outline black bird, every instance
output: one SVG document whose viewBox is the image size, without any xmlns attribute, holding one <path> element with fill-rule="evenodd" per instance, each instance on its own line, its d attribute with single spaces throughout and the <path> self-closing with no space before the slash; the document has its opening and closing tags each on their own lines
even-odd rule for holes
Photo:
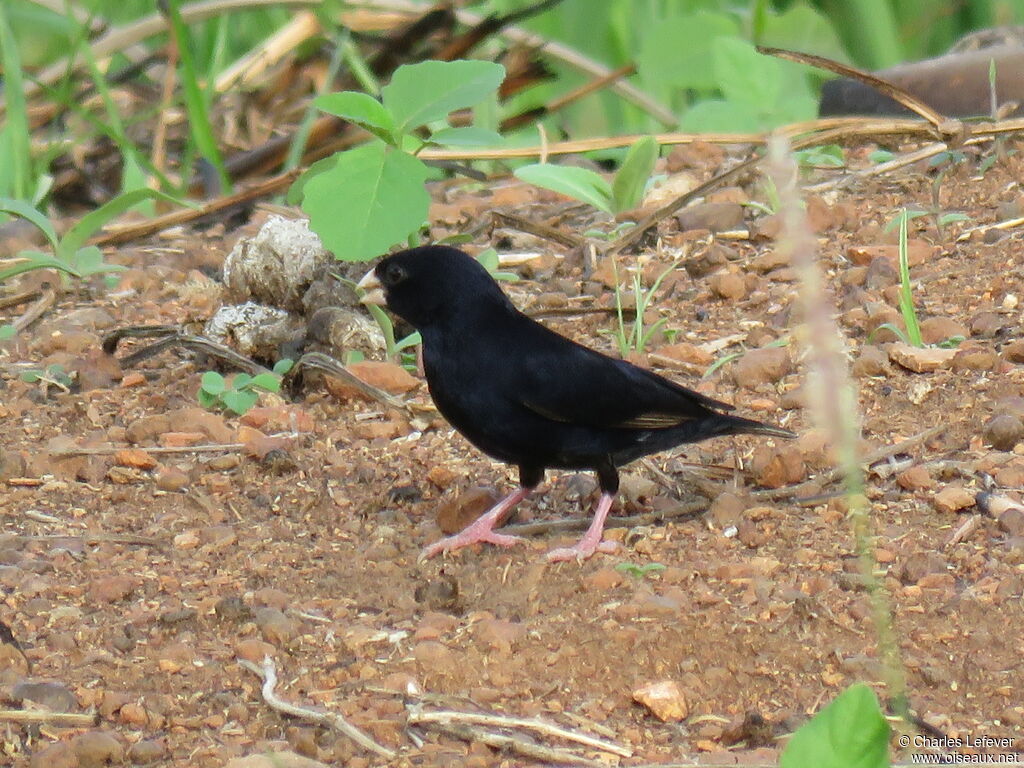
<svg viewBox="0 0 1024 768">
<path fill-rule="evenodd" d="M 596 471 L 602 493 L 590 528 L 574 547 L 551 550 L 547 557 L 553 561 L 586 558 L 598 551 L 613 552 L 616 544 L 602 540 L 604 523 L 619 486 L 618 467 L 636 459 L 683 444 L 723 435 L 752 433 L 784 438 L 795 437 L 787 430 L 723 412 L 733 408 L 629 363 L 586 348 L 550 330 L 519 312 L 480 263 L 455 247 L 425 246 L 387 256 L 360 281 L 364 303 L 383 305 L 421 332 L 424 368 L 430 392 L 439 411 L 467 439 L 490 457 L 518 466 L 520 486 L 464 530 L 425 548 L 422 558 L 480 541 L 508 547 L 519 539 L 494 532 L 511 510 L 542 481 L 546 468 Z"/>
</svg>

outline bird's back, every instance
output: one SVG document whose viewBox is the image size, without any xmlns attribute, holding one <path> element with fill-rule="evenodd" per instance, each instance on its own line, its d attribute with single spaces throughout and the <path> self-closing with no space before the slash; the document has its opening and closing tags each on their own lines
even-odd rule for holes
<svg viewBox="0 0 1024 768">
<path fill-rule="evenodd" d="M 481 306 L 472 302 L 449 327 L 423 329 L 425 367 L 431 394 L 443 415 L 477 447 L 492 456 L 506 462 L 564 468 L 589 468 L 609 459 L 617 465 L 679 444 L 733 431 L 753 431 L 737 427 L 756 423 L 721 413 L 727 406 L 621 360 L 616 360 L 558 335 L 504 303 Z"/>
</svg>

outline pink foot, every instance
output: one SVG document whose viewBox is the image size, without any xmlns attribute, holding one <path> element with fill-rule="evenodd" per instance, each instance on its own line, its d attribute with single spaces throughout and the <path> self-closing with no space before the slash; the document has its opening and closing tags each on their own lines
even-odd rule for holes
<svg viewBox="0 0 1024 768">
<path fill-rule="evenodd" d="M 529 494 L 531 489 L 521 488 L 507 496 L 459 533 L 442 539 L 424 548 L 417 559 L 421 562 L 439 554 L 459 549 L 475 543 L 487 543 L 503 547 L 511 547 L 523 541 L 520 537 L 496 533 L 493 529 L 500 524 L 515 505 Z"/>
<path fill-rule="evenodd" d="M 595 543 L 581 541 L 574 546 L 554 549 L 548 552 L 546 557 L 549 562 L 558 562 L 575 560 L 578 562 L 587 559 L 597 552 L 608 554 L 614 554 L 618 549 L 618 542 L 602 540 Z"/>
<path fill-rule="evenodd" d="M 597 552 L 610 554 L 619 550 L 616 542 L 603 540 L 603 532 L 604 524 L 614 498 L 613 494 L 603 493 L 594 512 L 594 518 L 588 530 L 575 546 L 564 548 L 557 548 L 549 552 L 546 557 L 549 562 L 557 562 L 573 560 L 579 562 L 592 556 Z"/>
</svg>

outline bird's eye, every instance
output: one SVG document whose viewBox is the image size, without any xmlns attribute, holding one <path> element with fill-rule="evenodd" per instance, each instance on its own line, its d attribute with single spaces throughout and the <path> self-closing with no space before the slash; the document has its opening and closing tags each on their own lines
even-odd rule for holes
<svg viewBox="0 0 1024 768">
<path fill-rule="evenodd" d="M 403 267 L 397 264 L 389 264 L 384 272 L 383 281 L 388 287 L 396 285 L 402 281 L 407 277 L 407 272 Z"/>
</svg>

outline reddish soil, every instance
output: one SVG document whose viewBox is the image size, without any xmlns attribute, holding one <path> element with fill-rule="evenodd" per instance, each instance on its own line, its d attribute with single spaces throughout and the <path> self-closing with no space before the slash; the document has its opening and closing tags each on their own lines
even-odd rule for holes
<svg viewBox="0 0 1024 768">
<path fill-rule="evenodd" d="M 682 268 L 662 285 L 648 320 L 663 318 L 675 345 L 737 339 L 712 353 L 674 346 L 657 333 L 647 363 L 743 412 L 789 427 L 802 435 L 792 446 L 758 438 L 711 440 L 627 469 L 625 514 L 688 513 L 671 520 L 612 529 L 619 554 L 547 565 L 546 550 L 573 540 L 577 531 L 536 534 L 514 550 L 471 549 L 420 564 L 417 554 L 439 535 L 438 508 L 454 504 L 476 485 L 508 489 L 515 473 L 485 458 L 436 417 L 421 431 L 377 402 L 337 399 L 315 383 L 290 405 L 273 396 L 263 398 L 279 423 L 257 424 L 263 433 L 296 433 L 263 460 L 235 447 L 204 452 L 144 452 L 197 431 L 202 443 L 250 443 L 239 418 L 195 412 L 199 377 L 210 366 L 176 350 L 121 373 L 98 349 L 103 333 L 121 325 L 205 321 L 219 302 L 217 284 L 195 270 L 217 267 L 239 236 L 251 236 L 263 216 L 238 231 L 178 234 L 110 252 L 108 259 L 132 267 L 112 293 L 98 284 L 61 296 L 55 308 L 0 351 L 0 616 L 25 655 L 0 644 L 0 695 L 8 708 L 33 707 L 22 700 L 26 681 L 52 681 L 51 699 L 72 694 L 62 709 L 96 714 L 96 722 L 28 724 L 0 717 L 0 747 L 12 765 L 101 766 L 104 762 L 221 767 L 233 758 L 287 749 L 331 765 L 526 765 L 546 760 L 486 745 L 480 737 L 408 722 L 415 713 L 448 710 L 541 718 L 629 747 L 632 758 L 580 748 L 588 758 L 621 765 L 775 763 L 785 735 L 856 680 L 886 692 L 868 602 L 855 558 L 853 536 L 836 483 L 764 493 L 797 485 L 829 469 L 827 453 L 799 389 L 805 376 L 792 269 L 774 262 L 770 220 L 756 223 L 748 239 L 661 228 L 662 247 L 620 256 L 620 266 L 645 260 L 648 282 L 682 252 Z M 813 196 L 808 208 L 854 363 L 867 453 L 941 426 L 947 429 L 912 444 L 897 471 L 870 475 L 866 489 L 878 541 L 874 550 L 893 611 L 913 711 L 953 738 L 1005 737 L 1024 753 L 1024 516 L 974 504 L 980 490 L 1021 502 L 1024 436 L 1012 437 L 1013 419 L 1024 418 L 1024 248 L 1019 227 L 958 235 L 1022 215 L 1024 161 L 1015 153 L 982 174 L 972 156 L 942 180 L 940 205 L 970 217 L 938 233 L 930 216 L 913 220 L 915 300 L 927 331 L 942 339 L 959 329 L 968 337 L 935 372 L 914 373 L 888 360 L 892 335 L 884 330 L 867 345 L 867 329 L 895 317 L 897 274 L 880 252 L 858 250 L 894 242 L 881 228 L 902 205 L 930 206 L 934 170 L 914 166 Z M 472 248 L 544 252 L 509 289 L 519 306 L 548 314 L 555 329 L 609 351 L 614 314 L 600 310 L 550 318 L 552 308 L 611 306 L 611 293 L 554 244 L 507 229 L 481 235 Z M 458 228 L 461 217 L 504 208 L 574 233 L 587 229 L 578 218 L 552 219 L 565 206 L 517 187 L 459 193 L 453 184 L 437 190 L 436 236 Z M 398 756 L 373 755 L 336 730 L 271 711 L 257 680 L 238 660 L 271 655 L 282 700 L 343 715 Z M 595 487 L 586 477 L 554 472 L 515 523 L 582 517 Z M 673 680 L 685 701 L 685 718 L 666 722 L 632 699 L 643 685 Z M 16 362 L 78 371 L 81 388 L 65 393 L 19 380 Z M 547 748 L 575 748 L 570 742 L 524 729 L 472 725 Z M 699 179 L 722 161 L 716 152 L 676 153 Z M 722 203 L 758 196 L 756 181 L 716 193 Z M 56 453 L 68 447 L 137 448 L 68 457 Z M 992 416 L 1012 430 L 1002 449 L 993 446 Z M 721 355 L 757 349 L 698 378 Z M 427 407 L 422 386 L 406 397 Z M 644 573 L 618 564 L 661 565 Z"/>
</svg>

